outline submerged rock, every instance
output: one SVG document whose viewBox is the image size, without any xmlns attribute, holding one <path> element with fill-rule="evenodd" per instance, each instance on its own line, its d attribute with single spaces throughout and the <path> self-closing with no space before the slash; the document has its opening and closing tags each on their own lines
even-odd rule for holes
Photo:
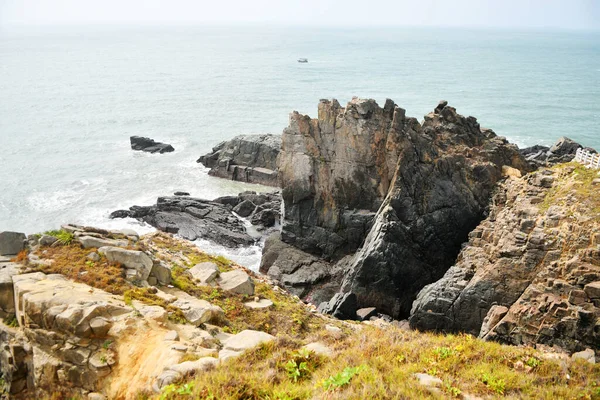
<svg viewBox="0 0 600 400">
<path fill-rule="evenodd" d="M 272 186 L 277 186 L 277 166 L 276 162 L 281 146 L 281 137 L 277 135 L 264 134 L 262 135 L 241 135 L 220 144 L 213 148 L 211 153 L 200 157 L 197 161 L 210 169 L 209 175 L 233 180 Z"/>
<path fill-rule="evenodd" d="M 136 136 L 130 136 L 131 149 L 141 151 L 152 153 L 158 153 L 162 154 L 168 152 L 173 152 L 174 148 L 169 144 L 154 141 L 154 140 L 149 138 Z"/>
</svg>

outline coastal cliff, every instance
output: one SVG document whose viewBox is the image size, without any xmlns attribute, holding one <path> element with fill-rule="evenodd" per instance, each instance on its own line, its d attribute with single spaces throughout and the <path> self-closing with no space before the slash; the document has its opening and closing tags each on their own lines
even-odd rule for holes
<svg viewBox="0 0 600 400">
<path fill-rule="evenodd" d="M 467 240 L 469 232 L 483 219 L 496 183 L 501 179 L 504 171 L 513 170 L 520 174 L 532 169 L 515 147 L 489 129 L 482 129 L 474 117 L 463 117 L 445 102 L 441 102 L 434 111 L 426 116 L 423 124 L 405 115 L 405 111 L 389 100 L 380 108 L 375 101 L 355 98 L 343 109 L 336 100 L 321 100 L 317 119 L 295 113 L 290 114 L 290 123 L 283 133 L 279 169 L 285 213 L 281 238 L 287 244 L 332 262 L 342 259 L 338 269 L 342 269 L 341 292 L 357 294 L 359 305 L 373 307 L 396 318 L 407 317 L 416 294 L 425 285 L 439 279 L 454 262 L 462 244 Z M 304 266 L 298 266 L 291 274 L 302 274 Z M 271 266 L 264 262 L 260 270 L 267 273 Z"/>
</svg>

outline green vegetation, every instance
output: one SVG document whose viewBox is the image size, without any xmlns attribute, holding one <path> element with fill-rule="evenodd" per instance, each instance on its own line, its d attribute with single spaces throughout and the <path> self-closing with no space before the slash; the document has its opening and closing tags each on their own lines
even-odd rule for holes
<svg viewBox="0 0 600 400">
<path fill-rule="evenodd" d="M 56 238 L 58 242 L 62 245 L 67 245 L 71 244 L 74 239 L 74 235 L 73 234 L 62 229 L 60 230 L 52 230 L 44 232 L 45 235 L 51 236 Z"/>
<path fill-rule="evenodd" d="M 6 325 L 13 328 L 17 328 L 19 326 L 18 321 L 15 314 L 12 314 L 5 318 L 3 322 Z"/>
<path fill-rule="evenodd" d="M 513 347 L 491 342 L 484 342 L 469 335 L 441 335 L 402 330 L 392 327 L 381 329 L 361 325 L 361 329 L 351 329 L 343 338 L 325 330 L 309 335 L 304 341 L 281 335 L 275 342 L 265 344 L 191 380 L 193 386 L 191 394 L 162 393 L 161 399 L 212 398 L 221 400 L 266 399 L 394 399 L 457 398 L 467 395 L 489 398 L 538 399 L 600 399 L 600 366 L 580 361 L 565 366 L 555 359 L 544 359 L 542 354 L 534 349 Z M 310 341 L 318 341 L 327 345 L 336 353 L 331 357 L 320 357 L 313 362 L 302 353 L 301 346 Z M 426 373 L 432 370 L 444 382 L 439 395 L 434 396 L 412 376 L 416 373 Z M 541 362 L 536 367 L 524 370 L 523 364 L 533 363 L 532 358 Z"/>
<path fill-rule="evenodd" d="M 180 309 L 170 304 L 165 300 L 153 293 L 150 288 L 135 288 L 127 290 L 124 294 L 124 300 L 126 304 L 131 305 L 134 299 L 148 305 L 155 306 L 159 306 L 167 310 L 169 320 L 178 323 L 188 323 L 181 309 Z"/>
</svg>

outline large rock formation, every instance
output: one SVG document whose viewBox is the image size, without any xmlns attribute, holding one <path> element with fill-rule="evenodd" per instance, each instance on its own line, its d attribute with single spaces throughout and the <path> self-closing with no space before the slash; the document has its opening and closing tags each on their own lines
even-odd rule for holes
<svg viewBox="0 0 600 400">
<path fill-rule="evenodd" d="M 600 219 L 598 214 L 599 204 L 594 194 L 593 183 L 597 173 L 568 165 L 544 169 L 519 179 L 510 179 L 501 185 L 494 197 L 490 216 L 469 234 L 469 242 L 459 255 L 457 263 L 438 281 L 424 288 L 414 303 L 410 320 L 412 328 L 447 331 L 465 331 L 486 338 L 514 344 L 536 344 L 557 345 L 571 352 L 581 350 L 588 346 L 598 349 L 600 342 L 600 292 L 594 288 L 600 287 Z"/>
<path fill-rule="evenodd" d="M 233 180 L 272 186 L 277 186 L 277 159 L 282 141 L 279 135 L 264 134 L 262 135 L 239 135 L 228 141 L 223 142 L 213 148 L 211 153 L 201 156 L 197 161 L 210 169 L 209 175 Z"/>
<path fill-rule="evenodd" d="M 351 260 L 345 259 L 342 268 L 346 270 L 342 291 L 356 293 L 360 306 L 372 306 L 395 317 L 407 316 L 416 293 L 425 285 L 440 278 L 452 264 L 468 234 L 483 218 L 495 185 L 502 177 L 503 165 L 523 171 L 529 168 L 516 147 L 487 129 L 482 129 L 474 117 L 462 117 L 444 101 L 426 118 L 422 126 L 415 118 L 406 117 L 404 110 L 388 100 L 382 109 L 375 101 L 355 98 L 344 108 L 336 101 L 320 101 L 317 120 L 295 113 L 291 114 L 289 127 L 284 130 L 279 165 L 285 216 L 282 235 L 283 241 L 323 258 L 335 260 L 362 247 Z M 269 265 L 264 265 L 262 270 L 269 271 Z"/>
<path fill-rule="evenodd" d="M 569 138 L 565 137 L 561 137 L 552 147 L 537 145 L 519 150 L 520 152 L 532 166 L 539 167 L 543 167 L 572 161 L 575 157 L 577 150 L 583 146 Z M 595 150 L 591 149 L 586 150 L 590 150 L 595 153 Z"/>
</svg>

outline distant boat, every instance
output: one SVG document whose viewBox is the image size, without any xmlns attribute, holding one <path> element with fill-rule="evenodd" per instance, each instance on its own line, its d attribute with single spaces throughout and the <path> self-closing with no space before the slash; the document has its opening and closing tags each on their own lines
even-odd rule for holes
<svg viewBox="0 0 600 400">
<path fill-rule="evenodd" d="M 308 59 L 306 58 L 299 58 L 298 61 L 300 63 L 308 63 Z"/>
</svg>

